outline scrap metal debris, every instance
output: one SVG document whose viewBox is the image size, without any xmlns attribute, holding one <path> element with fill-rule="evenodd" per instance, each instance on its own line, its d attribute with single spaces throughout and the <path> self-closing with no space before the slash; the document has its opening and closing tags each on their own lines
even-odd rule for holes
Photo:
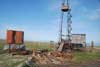
<svg viewBox="0 0 100 67">
<path fill-rule="evenodd" d="M 70 52 L 70 53 L 65 52 L 67 53 L 63 52 L 53 51 L 54 52 L 49 52 L 45 50 L 41 50 L 43 51 L 33 51 L 33 52 L 32 56 L 28 59 L 27 63 L 31 63 L 40 64 L 65 64 L 69 61 L 72 61 L 73 57 L 73 53 Z"/>
</svg>

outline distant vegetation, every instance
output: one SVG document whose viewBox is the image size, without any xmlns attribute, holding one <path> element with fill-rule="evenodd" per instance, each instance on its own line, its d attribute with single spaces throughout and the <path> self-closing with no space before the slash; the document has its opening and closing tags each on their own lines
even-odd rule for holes
<svg viewBox="0 0 100 67">
<path fill-rule="evenodd" d="M 33 50 L 43 49 L 47 49 L 51 51 L 52 50 L 54 50 L 51 48 L 54 48 L 54 44 L 51 45 L 50 42 L 38 42 L 32 41 L 34 42 L 30 41 L 25 41 L 25 43 L 24 43 L 26 47 L 26 49 Z M 0 39 L 0 52 L 3 48 L 5 44 L 6 46 L 5 40 Z"/>
<path fill-rule="evenodd" d="M 25 42 L 25 44 L 27 48 L 27 49 L 34 50 L 43 49 L 47 49 L 51 51 L 52 49 L 53 47 L 54 49 L 54 45 L 52 45 L 48 42 Z"/>
</svg>

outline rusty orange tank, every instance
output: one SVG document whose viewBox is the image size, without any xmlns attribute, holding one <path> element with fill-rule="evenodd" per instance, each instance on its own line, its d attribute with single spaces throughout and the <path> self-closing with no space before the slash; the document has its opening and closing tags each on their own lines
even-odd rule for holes
<svg viewBox="0 0 100 67">
<path fill-rule="evenodd" d="M 16 31 L 16 35 L 15 40 L 16 40 L 16 44 L 20 44 L 18 45 L 23 44 L 24 40 L 24 32 L 22 31 Z"/>
<path fill-rule="evenodd" d="M 15 33 L 15 31 L 13 30 L 7 30 L 7 34 L 6 41 L 7 44 L 14 44 L 15 42 L 15 37 L 14 39 Z"/>
</svg>

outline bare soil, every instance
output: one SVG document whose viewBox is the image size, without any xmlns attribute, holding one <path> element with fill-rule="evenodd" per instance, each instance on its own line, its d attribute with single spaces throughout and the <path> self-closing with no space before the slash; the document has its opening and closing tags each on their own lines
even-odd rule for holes
<svg viewBox="0 0 100 67">
<path fill-rule="evenodd" d="M 89 61 L 81 63 L 80 61 L 80 63 L 76 63 L 72 62 L 73 63 L 60 64 L 61 65 L 55 64 L 50 64 L 42 65 L 38 65 L 38 67 L 100 67 L 100 60 L 96 60 L 94 61 Z"/>
</svg>

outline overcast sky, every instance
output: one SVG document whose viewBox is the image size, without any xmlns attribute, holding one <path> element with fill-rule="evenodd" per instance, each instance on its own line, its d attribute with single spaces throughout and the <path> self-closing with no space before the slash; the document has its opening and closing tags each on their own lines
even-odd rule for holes
<svg viewBox="0 0 100 67">
<path fill-rule="evenodd" d="M 59 26 L 60 19 L 61 15 L 60 6 L 61 8 L 61 1 L 63 0 L 0 0 L 0 40 L 1 38 L 5 39 L 6 37 L 6 30 L 21 30 L 25 32 L 25 40 L 36 41 L 48 41 L 52 40 L 56 41 L 58 40 Z M 72 9 L 71 14 L 72 12 L 72 29 L 73 27 L 72 33 L 78 33 L 83 34 L 85 33 L 87 37 L 87 42 L 91 42 L 89 41 L 94 40 L 96 42 L 100 42 L 100 0 L 70 0 L 70 2 Z"/>
</svg>

